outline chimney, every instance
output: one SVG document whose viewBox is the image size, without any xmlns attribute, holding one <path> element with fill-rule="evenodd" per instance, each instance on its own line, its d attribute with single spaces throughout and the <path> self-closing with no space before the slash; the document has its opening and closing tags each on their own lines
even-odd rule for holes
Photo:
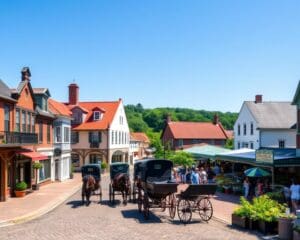
<svg viewBox="0 0 300 240">
<path fill-rule="evenodd" d="M 262 99 L 263 95 L 256 95 L 255 98 L 255 103 L 262 103 Z"/>
<path fill-rule="evenodd" d="M 167 123 L 171 122 L 171 116 L 172 115 L 168 114 L 166 120 Z"/>
<path fill-rule="evenodd" d="M 72 105 L 77 105 L 79 100 L 79 88 L 77 84 L 73 83 L 69 85 L 69 104 Z"/>
<path fill-rule="evenodd" d="M 21 72 L 21 80 L 23 81 L 27 81 L 25 80 L 30 81 L 31 73 L 29 67 L 23 67 L 22 71 Z"/>
<path fill-rule="evenodd" d="M 213 124 L 215 125 L 219 124 L 219 118 L 218 114 L 215 114 L 213 120 Z"/>
</svg>

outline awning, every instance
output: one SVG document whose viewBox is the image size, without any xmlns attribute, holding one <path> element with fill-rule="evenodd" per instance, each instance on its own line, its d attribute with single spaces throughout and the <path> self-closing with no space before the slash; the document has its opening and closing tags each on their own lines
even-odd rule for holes
<svg viewBox="0 0 300 240">
<path fill-rule="evenodd" d="M 191 154 L 196 158 L 208 158 L 212 160 L 215 160 L 216 155 L 222 153 L 230 152 L 230 150 L 225 148 L 207 144 L 204 144 L 200 146 L 196 146 L 182 150 Z"/>
<path fill-rule="evenodd" d="M 36 161 L 45 160 L 49 159 L 49 157 L 45 155 L 41 154 L 37 152 L 29 151 L 25 152 L 26 151 L 22 152 L 19 152 L 17 153 L 21 155 L 32 159 L 32 161 Z"/>
</svg>

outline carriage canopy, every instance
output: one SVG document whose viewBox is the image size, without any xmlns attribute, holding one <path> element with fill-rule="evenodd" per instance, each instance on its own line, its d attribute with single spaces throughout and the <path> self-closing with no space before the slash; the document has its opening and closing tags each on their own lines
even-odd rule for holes
<svg viewBox="0 0 300 240">
<path fill-rule="evenodd" d="M 81 170 L 82 176 L 83 177 L 87 175 L 92 175 L 97 181 L 101 180 L 101 168 L 100 164 L 88 164 L 83 166 L 82 166 Z"/>
<path fill-rule="evenodd" d="M 120 173 L 125 173 L 129 175 L 129 164 L 127 163 L 112 163 L 110 166 L 110 178 L 113 179 L 114 179 L 115 176 Z"/>
<path fill-rule="evenodd" d="M 134 165 L 134 171 L 133 175 L 134 179 L 137 179 L 138 176 L 140 176 L 141 170 L 141 166 L 144 161 L 147 161 L 145 160 L 139 160 L 135 162 Z"/>
<path fill-rule="evenodd" d="M 173 166 L 173 162 L 169 160 L 151 159 L 147 160 L 143 160 L 145 161 L 140 165 L 141 171 L 141 178 L 143 182 L 151 181 L 152 182 L 160 182 L 167 181 L 171 180 L 171 175 Z"/>
</svg>

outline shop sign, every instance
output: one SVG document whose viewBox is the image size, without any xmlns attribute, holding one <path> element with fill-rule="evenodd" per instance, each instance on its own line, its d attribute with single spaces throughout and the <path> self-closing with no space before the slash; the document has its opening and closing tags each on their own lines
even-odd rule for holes
<svg viewBox="0 0 300 240">
<path fill-rule="evenodd" d="M 272 164 L 274 159 L 274 155 L 273 150 L 268 150 L 263 149 L 259 150 L 256 150 L 256 162 L 269 163 L 271 163 Z"/>
</svg>

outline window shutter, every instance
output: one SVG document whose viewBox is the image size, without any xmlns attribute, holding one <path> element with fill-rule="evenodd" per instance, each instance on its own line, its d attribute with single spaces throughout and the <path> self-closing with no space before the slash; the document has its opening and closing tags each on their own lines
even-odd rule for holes
<svg viewBox="0 0 300 240">
<path fill-rule="evenodd" d="M 98 134 L 98 138 L 100 144 L 102 141 L 102 134 L 99 130 Z"/>
<path fill-rule="evenodd" d="M 93 142 L 92 141 L 92 132 L 89 132 L 89 143 Z"/>
</svg>

